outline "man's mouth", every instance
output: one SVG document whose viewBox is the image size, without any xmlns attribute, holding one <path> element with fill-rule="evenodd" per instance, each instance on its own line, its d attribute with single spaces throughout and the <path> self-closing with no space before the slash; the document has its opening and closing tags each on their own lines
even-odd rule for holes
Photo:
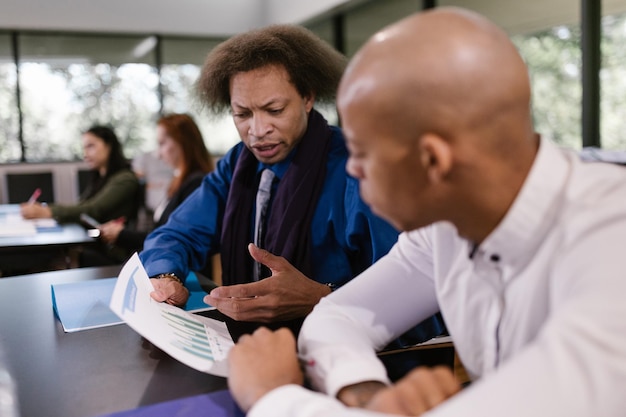
<svg viewBox="0 0 626 417">
<path fill-rule="evenodd" d="M 279 144 L 267 144 L 259 145 L 257 144 L 252 147 L 254 151 L 259 157 L 264 158 L 270 158 L 274 156 L 278 153 L 279 148 Z"/>
</svg>

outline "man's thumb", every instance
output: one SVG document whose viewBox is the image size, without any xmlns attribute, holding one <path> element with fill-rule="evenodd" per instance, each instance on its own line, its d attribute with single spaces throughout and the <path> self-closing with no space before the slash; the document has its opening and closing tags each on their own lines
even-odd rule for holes
<svg viewBox="0 0 626 417">
<path fill-rule="evenodd" d="M 271 271 L 279 265 L 279 257 L 272 254 L 266 250 L 260 248 L 251 242 L 248 246 L 249 252 L 253 259 L 269 268 Z"/>
</svg>

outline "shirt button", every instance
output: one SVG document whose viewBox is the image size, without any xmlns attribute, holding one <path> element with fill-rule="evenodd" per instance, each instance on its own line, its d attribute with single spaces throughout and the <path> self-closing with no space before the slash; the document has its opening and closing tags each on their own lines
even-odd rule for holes
<svg viewBox="0 0 626 417">
<path fill-rule="evenodd" d="M 492 254 L 490 258 L 491 261 L 494 262 L 499 262 L 500 260 L 500 256 L 497 254 Z"/>
</svg>

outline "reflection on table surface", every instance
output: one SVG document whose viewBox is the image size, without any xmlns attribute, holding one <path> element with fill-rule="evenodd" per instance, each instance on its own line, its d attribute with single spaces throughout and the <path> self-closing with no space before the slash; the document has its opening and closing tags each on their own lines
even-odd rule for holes
<svg viewBox="0 0 626 417">
<path fill-rule="evenodd" d="M 118 276 L 120 267 L 102 267 L 65 270 L 0 279 L 0 338 L 16 377 L 22 416 L 43 416 L 86 417 L 99 415 L 227 388 L 226 380 L 194 370 L 165 355 L 124 324 L 72 333 L 65 333 L 53 312 L 50 285 Z"/>
</svg>

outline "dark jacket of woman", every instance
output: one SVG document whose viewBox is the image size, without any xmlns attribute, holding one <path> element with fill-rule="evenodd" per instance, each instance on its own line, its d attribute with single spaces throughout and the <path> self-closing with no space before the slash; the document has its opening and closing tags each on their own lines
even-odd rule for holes
<svg viewBox="0 0 626 417">
<path fill-rule="evenodd" d="M 98 189 L 93 191 L 89 188 L 84 192 L 79 203 L 74 205 L 51 205 L 52 216 L 59 222 L 79 222 L 80 214 L 85 213 L 100 222 L 104 222 L 122 217 L 127 219 L 131 219 L 135 217 L 137 210 L 137 200 L 136 196 L 139 189 L 139 183 L 134 173 L 129 169 L 121 169 L 105 180 Z"/>
</svg>

